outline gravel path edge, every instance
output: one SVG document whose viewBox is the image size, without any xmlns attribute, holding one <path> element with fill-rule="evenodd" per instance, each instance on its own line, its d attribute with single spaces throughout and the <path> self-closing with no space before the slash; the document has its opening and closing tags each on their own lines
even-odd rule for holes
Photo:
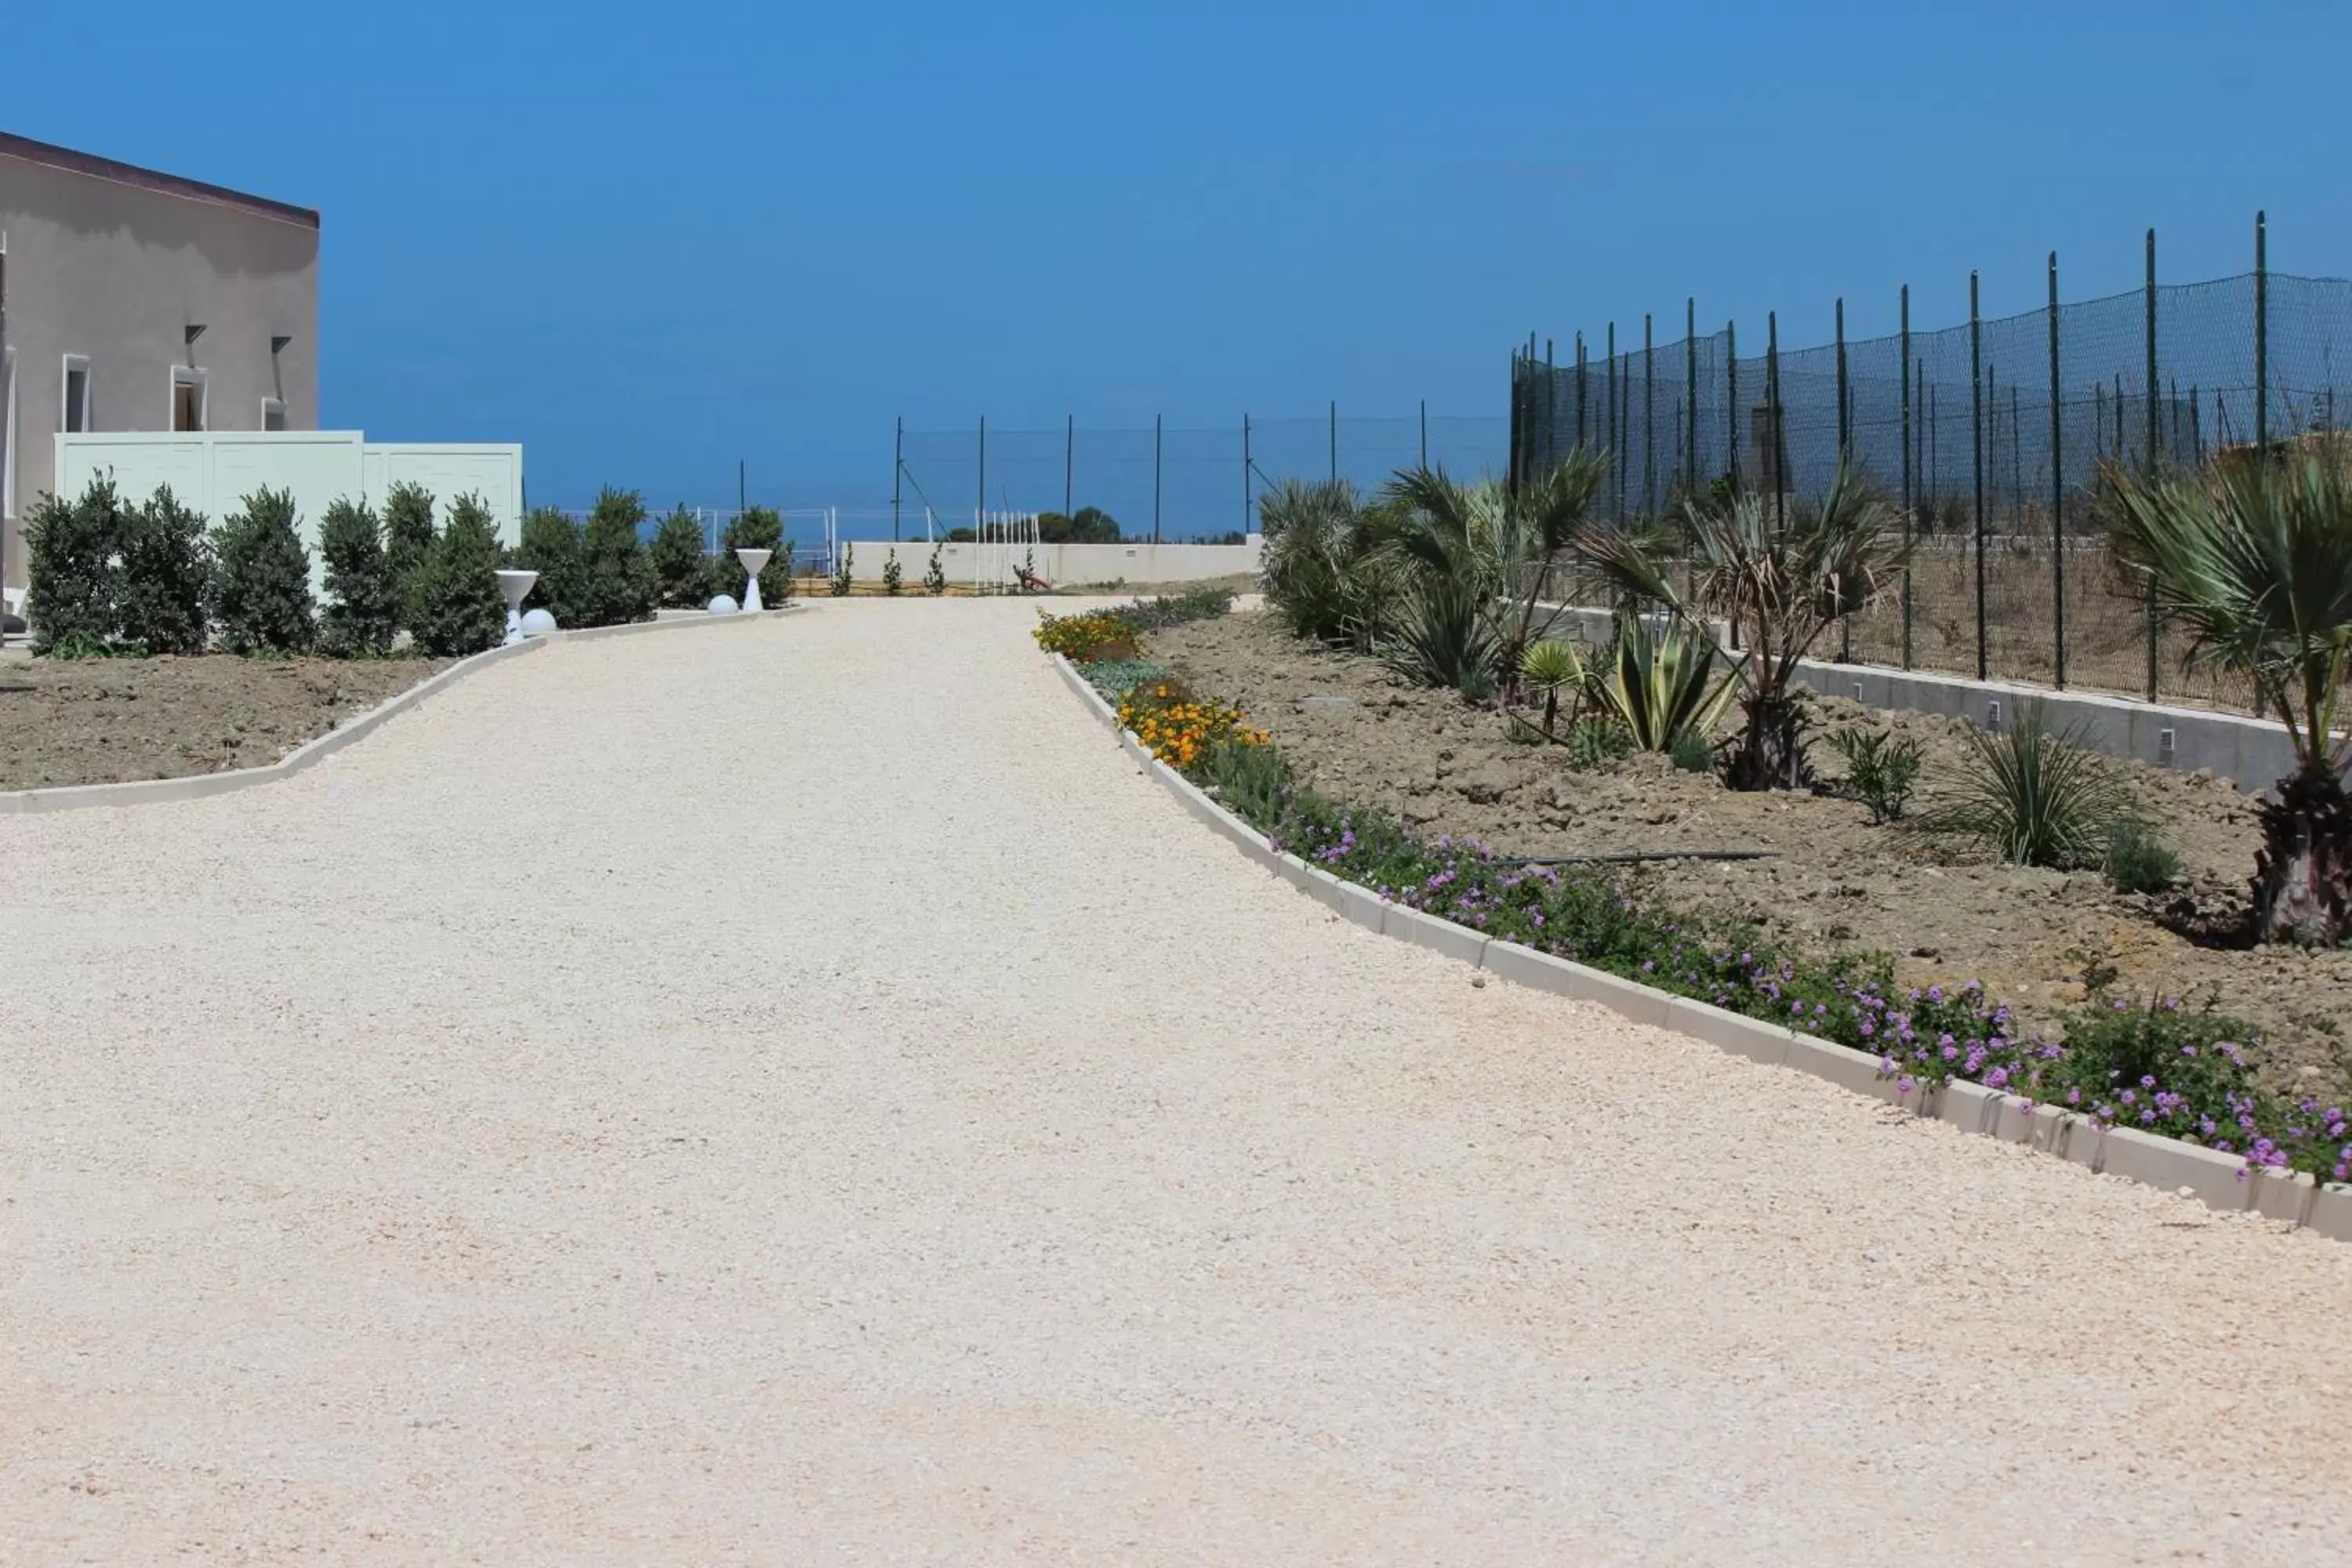
<svg viewBox="0 0 2352 1568">
<path fill-rule="evenodd" d="M 2214 1151 L 2122 1127 L 2102 1130 L 2087 1118 L 2051 1106 L 2022 1107 L 2014 1098 L 1961 1079 L 1923 1095 L 1906 1095 L 1880 1075 L 1878 1059 L 1863 1052 L 1680 996 L 1380 900 L 1372 892 L 1273 849 L 1265 837 L 1145 749 L 1119 722 L 1114 710 L 1064 655 L 1049 656 L 1063 680 L 1138 763 L 1195 816 L 1268 870 L 1366 929 L 1469 964 L 1512 984 L 1599 1004 L 1630 1020 L 1696 1039 L 1766 1065 L 1788 1068 L 1975 1134 L 2021 1144 L 2103 1173 L 2194 1198 L 2221 1212 L 2251 1212 L 2352 1244 L 2352 1184 L 2318 1184 L 2309 1173 L 2246 1169 L 2241 1160 Z"/>
</svg>

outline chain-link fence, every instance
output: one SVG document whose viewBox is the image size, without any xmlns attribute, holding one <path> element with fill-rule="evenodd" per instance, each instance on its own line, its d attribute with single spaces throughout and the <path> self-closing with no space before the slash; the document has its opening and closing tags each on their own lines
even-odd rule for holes
<svg viewBox="0 0 2352 1568">
<path fill-rule="evenodd" d="M 1575 342 L 1572 361 L 1515 355 L 1509 439 L 1513 476 L 1540 469 L 1580 444 L 1604 448 L 1612 458 L 1607 510 L 1621 520 L 1657 514 L 1728 478 L 1791 506 L 1825 487 L 1843 454 L 1903 510 L 1916 552 L 1900 590 L 1843 628 L 1822 655 L 1869 663 L 2242 707 L 2250 694 L 2182 671 L 2183 637 L 2150 616 L 2146 581 L 2110 552 L 2095 499 L 2102 468 L 2199 467 L 2231 451 L 2326 439 L 2337 429 L 2336 353 L 2352 350 L 2352 281 L 2270 274 L 2258 226 L 2254 273 L 2189 285 L 2158 285 L 2151 233 L 2146 286 L 2131 293 L 2061 305 L 2053 257 L 2045 309 L 1992 320 L 1977 314 L 1959 326 L 1913 331 L 1907 288 L 1900 293 L 1901 331 L 1887 337 L 1846 341 L 1842 301 L 1832 342 L 1783 350 L 1770 323 L 1761 343 L 1731 329 L 1702 335 L 1686 308 L 1684 338 L 1672 343 Z"/>
<path fill-rule="evenodd" d="M 962 431 L 899 430 L 893 491 L 897 536 L 920 540 L 929 529 L 969 528 L 982 510 L 1077 514 L 1089 507 L 1108 515 L 1123 537 L 1174 542 L 1236 542 L 1257 531 L 1256 505 L 1265 491 L 1281 479 L 1345 479 L 1370 493 L 1398 471 L 1426 461 L 1468 479 L 1503 478 L 1509 460 L 1509 423 L 1505 417 L 1441 416 L 1420 412 L 1397 418 L 1345 416 L 1334 405 L 1320 418 L 1243 419 L 1227 427 L 1098 428 L 1067 423 L 1057 428 L 1006 429 L 982 422 Z"/>
</svg>

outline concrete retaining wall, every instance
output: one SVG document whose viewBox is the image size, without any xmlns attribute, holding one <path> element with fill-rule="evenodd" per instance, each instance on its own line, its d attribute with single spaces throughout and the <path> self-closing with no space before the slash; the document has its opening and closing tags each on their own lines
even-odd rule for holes
<svg viewBox="0 0 2352 1568">
<path fill-rule="evenodd" d="M 1156 544 L 1145 543 L 1039 545 L 1034 552 L 1034 570 L 1057 587 L 1118 581 L 1138 584 L 1206 581 L 1258 573 L 1262 539 L 1255 534 L 1243 545 Z M 917 590 L 929 566 L 932 545 L 920 540 L 898 542 L 853 541 L 852 578 L 878 583 L 894 549 L 908 590 Z M 940 547 L 942 570 L 950 584 L 968 585 L 972 582 L 976 566 L 985 570 L 979 545 L 944 542 Z M 991 547 L 987 551 L 1003 583 L 1011 584 L 1010 566 L 1026 563 L 1027 547 Z"/>
<path fill-rule="evenodd" d="M 2005 727 L 2026 703 L 2039 700 L 2052 727 L 2080 726 L 2089 745 L 2110 755 L 2181 770 L 2209 769 L 2255 793 L 2294 771 L 2294 749 L 2283 724 L 2211 710 L 2173 707 L 2116 696 L 1960 678 L 1948 675 L 1806 659 L 1799 664 L 1801 679 L 1818 694 L 1852 700 L 1880 710 L 1902 710 L 1968 719 L 1980 727 Z M 1605 642 L 1612 634 L 1612 614 L 1600 608 L 1566 607 L 1567 614 L 1591 641 Z"/>
</svg>

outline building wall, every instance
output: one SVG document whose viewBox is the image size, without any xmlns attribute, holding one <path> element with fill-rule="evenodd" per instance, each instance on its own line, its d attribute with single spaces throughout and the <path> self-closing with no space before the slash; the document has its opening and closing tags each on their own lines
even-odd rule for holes
<svg viewBox="0 0 2352 1568">
<path fill-rule="evenodd" d="M 90 361 L 89 430 L 171 430 L 173 366 L 203 372 L 205 427 L 224 431 L 261 429 L 266 397 L 283 402 L 287 429 L 316 429 L 319 417 L 319 226 L 315 214 L 0 137 L 0 234 L 5 243 L 5 345 L 14 364 L 13 487 L 1 496 L 7 584 L 24 582 L 20 519 L 54 483 L 54 435 L 63 429 L 66 355 Z M 197 323 L 206 330 L 190 345 L 185 331 Z M 273 356 L 270 341 L 280 335 L 289 342 Z"/>
</svg>

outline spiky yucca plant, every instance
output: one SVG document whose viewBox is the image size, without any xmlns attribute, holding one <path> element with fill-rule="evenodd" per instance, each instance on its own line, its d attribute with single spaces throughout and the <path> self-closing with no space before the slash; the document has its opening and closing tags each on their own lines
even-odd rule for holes
<svg viewBox="0 0 2352 1568">
<path fill-rule="evenodd" d="M 2187 661 L 2246 678 L 2291 737 L 2297 766 L 2261 805 L 2263 846 L 2258 856 L 2251 896 L 2258 938 L 2335 943 L 2352 939 L 2352 801 L 2344 776 L 2352 764 L 2352 737 L 2340 732 L 2352 671 L 2352 494 L 2333 465 L 2307 459 L 2233 463 L 2202 477 L 2109 475 L 2116 540 L 2124 555 L 2150 572 L 2157 611 L 2192 634 Z"/>
<path fill-rule="evenodd" d="M 1638 750 L 1670 753 L 1685 732 L 1710 737 L 1734 694 L 1730 678 L 1715 679 L 1716 649 L 1711 640 L 1680 625 L 1654 634 L 1643 616 L 1621 613 L 1609 658 L 1594 679 L 1593 692 L 1601 707 L 1625 727 Z"/>
<path fill-rule="evenodd" d="M 2040 702 L 2025 703 L 2011 730 L 1990 733 L 1970 728 L 1964 735 L 1969 749 L 1953 800 L 1912 820 L 1924 832 L 1970 838 L 2010 863 L 2073 870 L 2105 864 L 2115 824 L 2138 818 L 2137 805 L 2116 769 L 2085 745 L 2076 730 L 2051 731 Z"/>
<path fill-rule="evenodd" d="M 1710 616 L 1727 622 L 1734 635 L 1746 722 L 1726 766 L 1726 782 L 1738 790 L 1804 787 L 1811 780 L 1801 708 L 1790 690 L 1800 664 L 1829 626 L 1871 605 L 1897 574 L 1907 552 L 1893 511 L 1843 462 L 1821 499 L 1781 512 L 1770 498 L 1738 489 L 1687 506 L 1682 529 L 1638 531 L 1582 528 L 1570 542 L 1581 564 L 1616 592 L 1668 608 L 1702 635 L 1711 635 Z M 1687 585 L 1681 580 L 1680 557 L 1689 555 Z"/>
</svg>

